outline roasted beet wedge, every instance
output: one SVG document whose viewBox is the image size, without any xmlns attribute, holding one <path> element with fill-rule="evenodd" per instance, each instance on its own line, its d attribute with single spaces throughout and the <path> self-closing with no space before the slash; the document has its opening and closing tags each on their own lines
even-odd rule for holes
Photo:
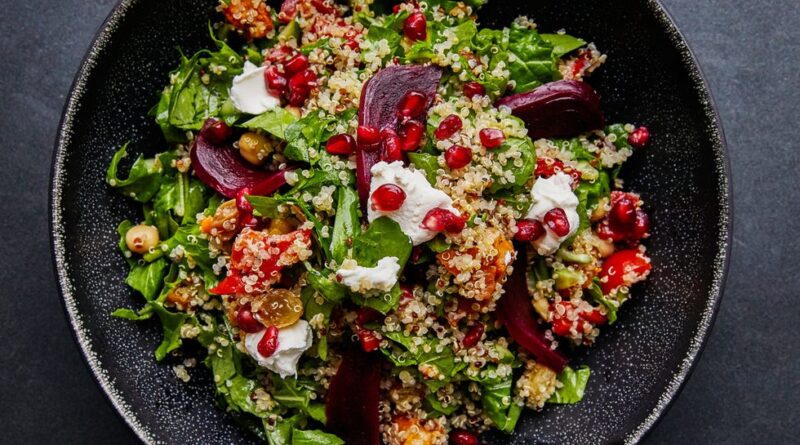
<svg viewBox="0 0 800 445">
<path fill-rule="evenodd" d="M 358 113 L 359 125 L 371 127 L 380 130 L 387 128 L 397 133 L 401 117 L 398 111 L 400 103 L 407 93 L 414 91 L 426 96 L 425 111 L 430 106 L 433 100 L 442 75 L 441 71 L 438 67 L 432 66 L 408 65 L 410 66 L 390 66 L 378 72 L 363 85 Z M 366 146 L 359 140 L 357 150 L 357 179 L 359 194 L 362 206 L 366 205 L 369 193 L 372 166 L 381 160 L 383 151 L 370 146 Z"/>
<path fill-rule="evenodd" d="M 381 369 L 381 354 L 364 352 L 360 346 L 353 344 L 344 354 L 336 374 L 331 381 L 326 397 L 327 430 L 335 434 L 342 439 L 349 445 L 380 445 L 379 412 Z"/>
<path fill-rule="evenodd" d="M 292 170 L 270 171 L 256 169 L 250 166 L 232 146 L 226 143 L 212 143 L 213 137 L 209 137 L 208 130 L 216 121 L 210 118 L 205 123 L 196 138 L 190 154 L 191 158 L 191 164 L 198 178 L 219 193 L 228 198 L 234 198 L 241 189 L 249 187 L 251 195 L 269 195 L 286 183 L 285 174 Z"/>
<path fill-rule="evenodd" d="M 497 101 L 497 106 L 508 106 L 511 110 L 512 114 L 525 121 L 530 137 L 534 139 L 552 137 L 573 137 L 585 132 L 601 128 L 604 124 L 604 117 L 601 110 L 600 99 L 593 89 L 586 82 L 570 80 L 560 80 L 545 84 L 529 92 L 503 97 Z"/>
<path fill-rule="evenodd" d="M 508 277 L 504 287 L 505 291 L 504 295 L 499 299 L 497 309 L 498 317 L 513 339 L 534 356 L 538 362 L 559 373 L 563 370 L 567 363 L 567 359 L 558 351 L 551 349 L 551 341 L 547 340 L 533 316 L 526 278 L 527 262 L 524 246 L 517 249 L 517 257 L 512 275 Z"/>
</svg>

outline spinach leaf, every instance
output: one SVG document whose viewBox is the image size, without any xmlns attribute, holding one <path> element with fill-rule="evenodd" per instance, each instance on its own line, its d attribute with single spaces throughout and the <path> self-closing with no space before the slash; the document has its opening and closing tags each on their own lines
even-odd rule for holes
<svg viewBox="0 0 800 445">
<path fill-rule="evenodd" d="M 550 34 L 542 33 L 541 38 L 553 47 L 552 53 L 555 58 L 559 58 L 585 45 L 585 41 L 579 38 L 566 34 Z"/>
<path fill-rule="evenodd" d="M 480 83 L 485 89 L 487 93 L 493 100 L 503 95 L 506 91 L 509 79 L 508 75 L 499 74 L 495 75 L 495 71 L 501 63 L 507 68 L 509 64 L 509 55 L 508 51 L 509 45 L 510 33 L 508 28 L 504 28 L 500 30 L 495 30 L 484 28 L 479 31 L 473 38 L 472 46 L 475 53 L 478 57 L 485 58 L 489 60 L 488 66 L 480 76 L 474 76 L 470 71 L 466 71 L 467 76 L 472 80 Z"/>
<path fill-rule="evenodd" d="M 259 129 L 271 134 L 280 139 L 286 139 L 286 132 L 288 128 L 298 120 L 292 113 L 281 107 L 276 107 L 261 114 L 243 123 L 242 126 L 249 129 Z"/>
<path fill-rule="evenodd" d="M 162 165 L 157 158 L 144 159 L 141 153 L 134 162 L 126 179 L 119 179 L 117 172 L 119 163 L 127 154 L 128 143 L 126 143 L 115 153 L 107 170 L 106 177 L 106 181 L 111 187 L 116 188 L 123 194 L 139 202 L 145 203 L 151 200 L 158 191 L 160 187 L 162 172 L 163 170 Z"/>
<path fill-rule="evenodd" d="M 327 300 L 331 302 L 337 303 L 342 301 L 346 295 L 347 292 L 343 285 L 337 282 L 332 280 L 328 277 L 327 270 L 320 271 L 316 269 L 307 262 L 304 263 L 308 273 L 307 276 L 308 283 Z"/>
<path fill-rule="evenodd" d="M 527 137 L 523 138 L 507 138 L 500 147 L 492 152 L 496 159 L 507 155 L 506 163 L 503 167 L 504 171 L 511 171 L 514 178 L 513 182 L 504 182 L 496 176 L 495 180 L 489 188 L 490 194 L 500 190 L 509 189 L 513 190 L 525 185 L 527 181 L 531 178 L 534 172 L 536 164 L 536 158 L 534 146 L 530 138 Z M 510 153 L 519 153 L 519 157 L 511 157 Z"/>
<path fill-rule="evenodd" d="M 430 184 L 435 186 L 436 182 L 437 171 L 439 170 L 438 157 L 432 154 L 409 152 L 408 155 L 410 162 L 418 169 L 424 172 L 426 178 Z"/>
<path fill-rule="evenodd" d="M 359 201 L 357 193 L 351 188 L 342 186 L 338 190 L 336 215 L 331 236 L 330 248 L 332 257 L 339 265 L 346 256 L 349 249 L 349 245 L 360 233 L 361 228 L 359 218 Z"/>
<path fill-rule="evenodd" d="M 553 46 L 542 38 L 536 30 L 515 22 L 510 26 L 509 41 L 509 53 L 508 57 L 510 76 L 516 84 L 513 92 L 518 93 L 529 91 L 547 82 L 557 79 L 559 75 L 553 55 Z"/>
<path fill-rule="evenodd" d="M 438 343 L 438 339 L 431 337 L 425 337 L 420 345 L 416 345 L 412 337 L 408 336 L 401 332 L 384 332 L 382 335 L 400 345 L 406 350 L 408 354 L 398 353 L 392 350 L 382 348 L 381 351 L 394 362 L 399 366 L 420 365 L 430 365 L 436 367 L 439 372 L 444 376 L 446 381 L 452 378 L 458 373 L 466 368 L 467 364 L 462 362 L 456 362 L 454 353 L 450 347 L 444 347 L 440 352 L 436 351 Z"/>
<path fill-rule="evenodd" d="M 322 143 L 332 136 L 337 123 L 345 123 L 350 121 L 358 110 L 349 108 L 337 116 L 328 116 L 320 117 L 318 113 L 312 113 L 296 121 L 285 129 L 284 135 L 287 142 L 284 152 L 284 156 L 291 160 L 305 162 L 313 164 L 319 159 L 321 151 L 319 149 Z"/>
<path fill-rule="evenodd" d="M 189 317 L 188 313 L 178 312 L 169 312 L 160 302 L 151 301 L 148 304 L 156 314 L 161 322 L 163 330 L 163 340 L 156 350 L 155 355 L 157 361 L 163 360 L 167 354 L 181 346 L 182 342 L 180 335 L 180 329 Z"/>
<path fill-rule="evenodd" d="M 477 375 L 467 375 L 469 379 L 477 382 L 481 384 L 481 400 L 483 408 L 488 417 L 492 420 L 498 429 L 507 433 L 513 432 L 520 415 L 522 408 L 513 402 L 511 397 L 513 382 L 513 377 L 510 373 L 508 376 L 501 377 L 496 374 L 497 369 L 497 365 L 490 365 L 485 368 Z"/>
<path fill-rule="evenodd" d="M 273 426 L 267 426 L 265 421 L 265 430 L 268 442 L 271 445 L 288 445 L 291 443 L 291 439 L 295 424 L 299 421 L 301 415 L 298 414 L 287 419 L 283 419 Z"/>
<path fill-rule="evenodd" d="M 134 265 L 130 270 L 125 282 L 132 288 L 142 294 L 148 302 L 154 299 L 163 285 L 163 280 L 168 265 L 166 260 L 160 258 L 155 261 L 150 263 Z"/>
<path fill-rule="evenodd" d="M 276 403 L 285 408 L 294 408 L 299 410 L 314 419 L 324 424 L 326 423 L 324 404 L 319 402 L 315 402 L 311 395 L 316 393 L 316 389 L 313 382 L 303 379 L 283 379 L 273 374 L 272 379 L 273 390 L 272 396 Z"/>
<path fill-rule="evenodd" d="M 412 248 L 411 241 L 396 222 L 386 217 L 381 217 L 371 222 L 366 231 L 353 240 L 353 257 L 362 267 L 374 267 L 381 258 L 388 257 L 397 257 L 402 270 L 410 255 Z"/>
<path fill-rule="evenodd" d="M 581 366 L 577 371 L 567 366 L 558 377 L 558 379 L 562 386 L 556 390 L 554 394 L 548 399 L 547 403 L 560 404 L 572 404 L 580 402 L 583 398 L 586 386 L 591 372 L 588 366 Z"/>
<path fill-rule="evenodd" d="M 331 314 L 334 307 L 335 303 L 327 299 L 321 300 L 318 299 L 318 293 L 313 285 L 302 289 L 301 293 L 301 297 L 304 307 L 304 314 L 307 319 L 311 320 L 318 316 L 322 316 L 321 323 L 326 329 L 317 332 L 319 339 L 315 344 L 318 356 L 323 360 L 327 360 L 327 353 L 328 349 L 327 338 L 327 327 L 329 324 Z"/>
<path fill-rule="evenodd" d="M 319 430 L 301 430 L 295 429 L 293 432 L 291 441 L 292 445 L 343 445 L 345 442 L 334 434 L 326 433 Z"/>
</svg>

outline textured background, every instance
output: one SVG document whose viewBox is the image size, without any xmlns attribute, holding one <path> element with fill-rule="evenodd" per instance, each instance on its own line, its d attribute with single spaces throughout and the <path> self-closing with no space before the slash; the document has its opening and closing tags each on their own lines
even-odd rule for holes
<svg viewBox="0 0 800 445">
<path fill-rule="evenodd" d="M 793 301 L 800 290 L 800 266 L 793 256 L 799 251 L 800 184 L 795 172 L 800 156 L 796 133 L 800 100 L 800 9 L 796 0 L 663 0 L 696 54 L 708 78 L 725 126 L 733 169 L 735 221 L 733 256 L 725 295 L 713 333 L 691 379 L 672 408 L 645 443 L 652 444 L 695 443 L 699 444 L 796 443 L 800 434 L 800 348 L 794 326 L 800 319 L 800 306 Z M 0 362 L 0 429 L 3 443 L 136 443 L 136 439 L 106 401 L 84 365 L 58 300 L 50 257 L 47 220 L 47 199 L 50 159 L 56 128 L 68 88 L 94 33 L 112 7 L 113 0 L 1 1 L 0 25 L 7 31 L 0 43 L 0 97 L 4 102 L 0 109 L 0 323 L 0 348 L 5 352 Z"/>
</svg>

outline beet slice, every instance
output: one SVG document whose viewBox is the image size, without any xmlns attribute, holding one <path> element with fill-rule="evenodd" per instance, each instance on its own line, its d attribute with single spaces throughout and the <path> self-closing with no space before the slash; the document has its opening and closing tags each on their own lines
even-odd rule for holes
<svg viewBox="0 0 800 445">
<path fill-rule="evenodd" d="M 551 342 L 546 339 L 542 330 L 531 313 L 532 309 L 528 290 L 526 274 L 527 266 L 527 259 L 524 245 L 517 248 L 517 257 L 514 264 L 513 273 L 508 278 L 504 286 L 505 293 L 498 301 L 497 310 L 498 318 L 506 328 L 514 340 L 529 352 L 535 356 L 538 362 L 559 373 L 563 370 L 567 363 L 567 358 L 557 351 L 550 348 Z"/>
<path fill-rule="evenodd" d="M 216 121 L 213 119 L 208 119 L 196 137 L 190 154 L 192 166 L 198 178 L 204 183 L 222 195 L 228 198 L 235 198 L 238 191 L 244 188 L 249 188 L 252 195 L 269 195 L 286 183 L 285 174 L 293 169 L 269 171 L 252 168 L 241 156 L 233 146 L 228 144 L 217 144 L 210 141 L 214 139 L 207 134 L 207 128 Z"/>
<path fill-rule="evenodd" d="M 545 84 L 529 92 L 503 97 L 497 101 L 496 106 L 508 106 L 514 116 L 518 117 L 525 122 L 529 132 L 529 136 L 533 139 L 553 137 L 573 137 L 589 131 L 602 128 L 604 124 L 604 118 L 600 104 L 600 99 L 591 86 L 584 82 L 571 80 L 560 80 Z"/>
<path fill-rule="evenodd" d="M 426 112 L 432 103 L 442 75 L 441 69 L 435 66 L 407 65 L 403 66 L 390 66 L 379 71 L 365 83 L 362 89 L 358 113 L 359 125 L 363 125 L 373 127 L 379 130 L 386 128 L 397 132 L 399 123 L 398 114 L 398 107 L 403 97 L 409 92 L 414 91 L 424 94 L 427 99 L 425 106 Z M 366 206 L 369 194 L 372 166 L 380 161 L 382 155 L 380 147 L 366 145 L 359 142 L 357 148 L 357 168 L 356 173 L 359 195 L 362 207 Z M 423 124 L 426 113 L 422 113 L 421 117 L 415 120 L 421 120 Z"/>
<path fill-rule="evenodd" d="M 327 430 L 341 438 L 349 445 L 380 445 L 379 412 L 381 369 L 381 354 L 364 352 L 358 345 L 354 344 L 345 351 L 337 372 L 331 381 L 326 397 Z"/>
</svg>

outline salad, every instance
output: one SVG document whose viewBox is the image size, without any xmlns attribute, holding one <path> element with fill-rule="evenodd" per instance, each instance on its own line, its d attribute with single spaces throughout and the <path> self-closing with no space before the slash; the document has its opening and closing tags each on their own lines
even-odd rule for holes
<svg viewBox="0 0 800 445">
<path fill-rule="evenodd" d="M 163 340 L 155 349 L 155 360 L 167 362 L 181 381 L 210 370 L 220 408 L 269 444 L 478 444 L 480 433 L 495 428 L 511 435 L 523 410 L 580 402 L 591 372 L 586 366 L 569 365 L 570 350 L 593 344 L 603 326 L 614 324 L 632 285 L 645 279 L 652 267 L 641 242 L 648 236 L 649 222 L 641 197 L 624 189 L 618 174 L 623 163 L 649 142 L 647 127 L 605 122 L 599 98 L 586 79 L 607 60 L 594 45 L 564 32 L 543 33 L 525 16 L 500 29 L 479 27 L 476 15 L 484 0 L 385 3 L 378 0 L 353 0 L 347 5 L 325 0 L 286 0 L 277 9 L 260 0 L 222 0 L 208 27 L 213 47 L 181 57 L 151 113 L 166 139 L 165 152 L 126 163 L 127 145 L 115 153 L 107 172 L 107 184 L 142 205 L 142 219 L 118 224 L 119 247 L 131 268 L 125 282 L 143 298 L 143 306 L 117 309 L 112 315 L 129 320 L 158 320 L 163 327 Z"/>
</svg>

